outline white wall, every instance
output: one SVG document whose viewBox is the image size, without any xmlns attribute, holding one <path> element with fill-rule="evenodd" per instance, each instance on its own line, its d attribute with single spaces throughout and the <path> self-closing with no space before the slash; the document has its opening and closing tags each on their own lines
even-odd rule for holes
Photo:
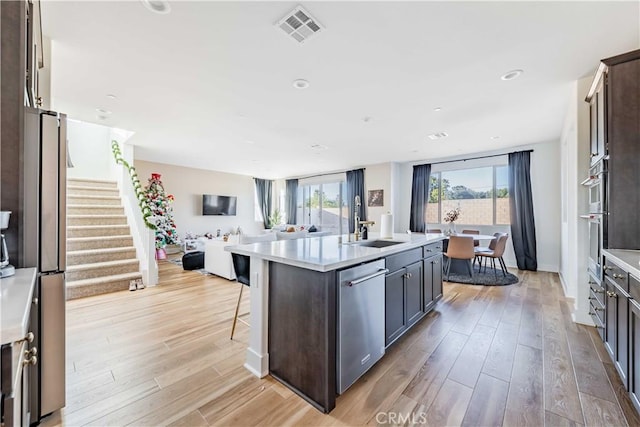
<svg viewBox="0 0 640 427">
<path fill-rule="evenodd" d="M 68 169 L 68 178 L 79 178 L 105 180 L 116 180 L 113 167 L 114 163 L 111 147 L 111 128 L 90 123 L 73 120 L 68 120 L 67 127 L 68 149 L 74 167 Z"/>
<path fill-rule="evenodd" d="M 586 221 L 578 216 L 588 211 L 588 190 L 579 183 L 588 176 L 589 162 L 589 106 L 584 100 L 591 82 L 591 76 L 573 83 L 571 87 L 570 100 L 561 137 L 561 162 L 562 180 L 561 197 L 562 203 L 561 226 L 561 256 L 559 273 L 566 296 L 574 299 L 574 308 L 573 319 L 578 322 L 593 325 L 588 313 L 589 309 L 589 290 L 587 269 L 588 249 L 588 226 Z"/>
<path fill-rule="evenodd" d="M 202 235 L 208 231 L 214 234 L 219 228 L 222 233 L 230 232 L 232 228 L 241 227 L 244 234 L 258 234 L 262 228 L 262 221 L 255 221 L 254 184 L 253 179 L 247 176 L 165 164 L 136 160 L 135 165 L 138 174 L 143 185 L 146 185 L 148 179 L 152 173 L 159 173 L 166 193 L 174 195 L 175 200 L 172 206 L 176 225 L 179 235 L 182 239 L 187 231 Z M 237 216 L 202 216 L 202 194 L 237 196 Z"/>
<path fill-rule="evenodd" d="M 560 242 L 560 158 L 559 144 L 557 140 L 528 146 L 519 146 L 508 151 L 516 151 L 533 149 L 531 156 L 531 176 L 537 244 L 538 269 L 544 271 L 559 272 Z M 409 229 L 409 222 L 413 165 L 429 163 L 430 159 L 417 162 L 408 162 L 400 165 L 399 182 L 396 188 L 400 202 L 397 211 L 399 218 L 396 219 L 396 232 L 402 232 Z M 434 170 L 440 169 L 469 168 L 492 164 L 501 159 L 484 159 L 439 165 Z M 476 229 L 480 230 L 481 234 L 492 234 L 496 232 L 510 232 L 509 226 L 483 226 L 471 225 Z M 512 245 L 508 245 L 504 257 L 508 266 L 515 267 L 516 263 Z M 478 153 L 470 157 L 497 154 L 492 152 Z M 432 162 L 458 159 L 433 159 Z M 459 224 L 456 228 L 461 229 L 465 224 Z"/>
</svg>

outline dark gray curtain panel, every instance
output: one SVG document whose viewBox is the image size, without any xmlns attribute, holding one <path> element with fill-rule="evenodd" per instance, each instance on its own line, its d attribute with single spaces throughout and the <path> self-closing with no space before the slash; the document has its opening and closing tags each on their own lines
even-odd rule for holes
<svg viewBox="0 0 640 427">
<path fill-rule="evenodd" d="M 424 233 L 426 230 L 426 224 L 425 219 L 426 209 L 429 198 L 429 189 L 431 164 L 424 164 L 422 165 L 415 165 L 413 168 L 413 174 L 411 200 L 410 213 L 410 230 L 413 232 L 419 232 Z"/>
<path fill-rule="evenodd" d="M 258 201 L 259 207 L 263 217 L 263 222 L 265 229 L 269 229 L 269 217 L 271 212 L 272 204 L 272 185 L 273 181 L 264 179 L 254 178 Z"/>
<path fill-rule="evenodd" d="M 289 224 L 296 224 L 297 205 L 297 201 L 298 179 L 287 179 L 286 182 L 286 198 L 285 202 L 287 222 Z"/>
<path fill-rule="evenodd" d="M 360 198 L 361 205 L 359 209 L 359 215 L 361 220 L 366 220 L 366 207 L 367 199 L 365 196 L 364 169 L 358 169 L 346 172 L 347 196 L 349 211 L 349 233 L 355 233 L 355 226 L 354 222 L 355 216 L 354 214 L 355 210 L 355 197 L 357 194 Z"/>
<path fill-rule="evenodd" d="M 536 233 L 530 175 L 530 151 L 509 153 L 509 191 L 512 240 L 518 268 L 522 270 L 537 271 Z"/>
</svg>

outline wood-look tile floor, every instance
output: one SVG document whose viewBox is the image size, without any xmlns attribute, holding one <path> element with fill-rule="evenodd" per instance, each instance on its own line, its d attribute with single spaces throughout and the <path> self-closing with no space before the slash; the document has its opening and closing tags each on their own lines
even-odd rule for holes
<svg viewBox="0 0 640 427">
<path fill-rule="evenodd" d="M 388 425 L 405 424 L 447 426 L 526 426 L 640 426 L 640 419 L 635 412 L 594 328 L 573 324 L 556 274 L 515 272 L 520 278 L 518 285 L 489 287 L 445 283 L 444 297 L 436 309 L 391 347 L 384 358 L 338 399 L 336 408 L 328 415 L 322 414 L 272 378 L 256 379 L 243 366 L 249 328 L 239 323 L 234 340 L 229 340 L 232 317 L 239 289 L 237 283 L 195 272 L 186 272 L 168 262 L 161 265 L 159 286 L 134 292 L 127 291 L 67 302 L 67 407 L 44 420 L 44 425 L 172 425 L 176 426 L 237 425 Z M 248 296 L 242 308 L 248 310 Z"/>
</svg>

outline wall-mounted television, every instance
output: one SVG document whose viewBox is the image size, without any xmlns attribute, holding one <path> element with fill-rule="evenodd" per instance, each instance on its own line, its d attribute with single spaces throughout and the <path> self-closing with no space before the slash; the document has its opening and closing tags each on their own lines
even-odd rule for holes
<svg viewBox="0 0 640 427">
<path fill-rule="evenodd" d="M 202 215 L 211 215 L 234 216 L 236 215 L 237 196 L 209 195 L 204 193 L 202 203 Z"/>
</svg>

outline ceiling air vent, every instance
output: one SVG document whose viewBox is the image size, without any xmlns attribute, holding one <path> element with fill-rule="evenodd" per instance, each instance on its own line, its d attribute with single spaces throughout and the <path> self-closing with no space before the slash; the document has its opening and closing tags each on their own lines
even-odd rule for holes
<svg viewBox="0 0 640 427">
<path fill-rule="evenodd" d="M 299 43 L 303 43 L 314 35 L 323 29 L 322 25 L 305 10 L 300 6 L 298 6 L 275 24 L 276 26 L 283 30 L 286 34 Z"/>
<path fill-rule="evenodd" d="M 431 134 L 426 137 L 430 138 L 428 139 L 435 140 L 447 137 L 449 135 L 445 132 L 439 132 L 437 133 Z"/>
</svg>

